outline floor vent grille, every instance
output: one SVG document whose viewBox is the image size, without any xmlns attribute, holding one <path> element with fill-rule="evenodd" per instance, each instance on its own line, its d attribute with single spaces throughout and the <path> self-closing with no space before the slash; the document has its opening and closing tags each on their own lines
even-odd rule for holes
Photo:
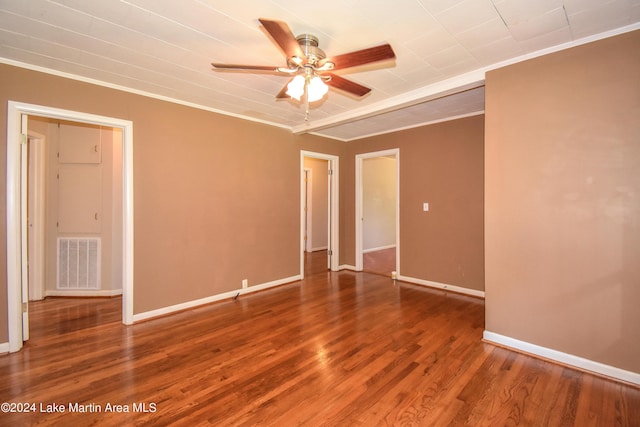
<svg viewBox="0 0 640 427">
<path fill-rule="evenodd" d="M 90 237 L 92 238 L 58 238 L 58 260 L 57 289 L 100 289 L 100 238 Z"/>
</svg>

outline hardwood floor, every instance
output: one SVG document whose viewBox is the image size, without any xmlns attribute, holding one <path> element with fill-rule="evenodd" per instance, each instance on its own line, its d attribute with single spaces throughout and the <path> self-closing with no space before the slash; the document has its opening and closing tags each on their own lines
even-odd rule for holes
<svg viewBox="0 0 640 427">
<path fill-rule="evenodd" d="M 385 249 L 364 253 L 363 256 L 363 271 L 370 273 L 384 275 L 382 276 L 391 277 L 391 272 L 396 270 L 396 247 Z"/>
<path fill-rule="evenodd" d="M 318 274 L 328 274 L 329 272 L 327 253 L 326 249 L 321 251 L 309 252 L 305 252 L 304 257 L 304 273 L 305 277 L 307 277 Z"/>
<path fill-rule="evenodd" d="M 483 343 L 484 305 L 482 300 L 396 282 L 383 276 L 365 273 L 320 271 L 299 282 L 126 327 L 120 323 L 120 299 L 99 299 L 71 309 L 63 298 L 31 305 L 32 337 L 21 352 L 0 356 L 0 402 L 12 402 L 12 409 L 35 409 L 27 413 L 0 413 L 0 426 L 45 425 L 81 426 L 164 425 L 366 426 L 387 425 L 439 426 L 460 425 L 483 426 L 640 426 L 640 390 Z"/>
</svg>

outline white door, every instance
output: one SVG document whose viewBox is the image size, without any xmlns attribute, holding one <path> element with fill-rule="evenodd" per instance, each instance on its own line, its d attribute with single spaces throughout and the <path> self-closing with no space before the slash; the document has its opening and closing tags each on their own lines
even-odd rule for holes
<svg viewBox="0 0 640 427">
<path fill-rule="evenodd" d="M 312 200 L 312 174 L 310 169 L 305 169 L 304 172 L 304 244 L 306 252 L 312 252 Z"/>
<path fill-rule="evenodd" d="M 28 198 L 28 117 L 26 114 L 21 114 L 20 173 L 20 225 L 21 247 L 20 256 L 22 260 L 21 265 L 21 279 L 22 325 L 22 337 L 23 341 L 29 340 L 29 327 L 28 304 L 29 293 L 28 282 L 28 266 L 26 260 L 28 260 L 28 220 L 27 216 Z"/>
<path fill-rule="evenodd" d="M 44 148 L 45 142 L 45 136 L 30 131 L 28 135 L 28 205 L 27 210 L 28 232 L 28 279 L 29 301 L 42 300 L 44 296 L 45 241 L 44 237 L 45 223 L 45 208 L 44 204 L 45 186 L 45 153 Z"/>
<path fill-rule="evenodd" d="M 333 171 L 331 162 L 327 161 L 328 165 L 327 166 L 328 170 L 327 177 L 328 181 L 327 186 L 328 191 L 327 192 L 328 199 L 327 202 L 327 211 L 328 209 L 327 218 L 328 218 L 327 225 L 328 228 L 327 233 L 328 246 L 327 255 L 327 267 L 330 271 L 332 267 L 332 263 L 333 253 L 332 249 L 334 246 L 332 240 L 332 232 L 333 226 L 332 222 L 334 219 L 332 213 L 333 211 L 332 206 L 333 198 L 332 196 L 333 192 L 332 185 L 333 181 L 332 177 Z"/>
</svg>

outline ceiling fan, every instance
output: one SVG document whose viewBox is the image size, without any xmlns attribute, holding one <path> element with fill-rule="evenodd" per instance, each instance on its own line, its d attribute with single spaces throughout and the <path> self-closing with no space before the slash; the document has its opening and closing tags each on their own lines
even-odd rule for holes
<svg viewBox="0 0 640 427">
<path fill-rule="evenodd" d="M 264 72 L 291 76 L 290 82 L 277 94 L 277 98 L 285 98 L 289 97 L 300 100 L 304 97 L 307 107 L 308 117 L 308 103 L 321 99 L 327 91 L 329 86 L 349 93 L 358 97 L 366 95 L 371 89 L 333 73 L 335 71 L 395 58 L 395 53 L 389 44 L 384 44 L 377 46 L 331 57 L 327 57 L 324 51 L 318 47 L 319 41 L 317 37 L 309 34 L 304 34 L 294 37 L 286 22 L 260 18 L 259 21 L 285 54 L 287 59 L 285 67 L 215 63 L 210 64 L 216 69 Z"/>
</svg>

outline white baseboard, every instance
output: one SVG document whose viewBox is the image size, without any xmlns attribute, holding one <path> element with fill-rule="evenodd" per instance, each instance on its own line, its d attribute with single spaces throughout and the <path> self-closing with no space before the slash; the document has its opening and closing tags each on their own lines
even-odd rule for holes
<svg viewBox="0 0 640 427">
<path fill-rule="evenodd" d="M 394 248 L 397 246 L 394 244 L 390 245 L 373 248 L 367 249 L 362 251 L 364 255 L 365 252 L 366 253 L 378 251 L 383 250 Z"/>
<path fill-rule="evenodd" d="M 70 290 L 66 291 L 58 290 L 45 290 L 45 296 L 80 297 L 110 297 L 115 296 L 122 295 L 122 289 L 116 289 L 114 290 Z"/>
<path fill-rule="evenodd" d="M 145 320 L 160 316 L 169 314 L 187 309 L 222 300 L 232 298 L 236 296 L 270 288 L 284 284 L 301 280 L 301 275 L 298 275 L 262 284 L 242 288 L 211 296 L 178 304 L 142 313 L 134 314 L 133 319 L 133 323 L 143 320 Z"/>
<path fill-rule="evenodd" d="M 485 330 L 482 335 L 485 341 L 509 348 L 546 359 L 604 376 L 636 385 L 640 385 L 640 373 L 632 372 L 570 354 L 565 353 L 505 336 Z"/>
<path fill-rule="evenodd" d="M 322 246 L 324 247 L 316 247 L 311 249 L 311 252 L 321 251 L 324 250 L 328 250 L 328 247 L 326 246 Z"/>
<path fill-rule="evenodd" d="M 9 342 L 3 342 L 5 343 L 0 343 L 0 354 L 10 353 L 10 346 Z"/>
<path fill-rule="evenodd" d="M 338 267 L 338 270 L 349 270 L 356 271 L 356 267 L 352 265 L 343 264 Z"/>
<path fill-rule="evenodd" d="M 401 275 L 397 277 L 397 281 L 398 280 L 411 283 L 438 289 L 449 291 L 481 298 L 485 298 L 485 292 L 473 289 L 466 288 L 453 285 L 445 284 L 426 280 L 409 277 Z"/>
</svg>

